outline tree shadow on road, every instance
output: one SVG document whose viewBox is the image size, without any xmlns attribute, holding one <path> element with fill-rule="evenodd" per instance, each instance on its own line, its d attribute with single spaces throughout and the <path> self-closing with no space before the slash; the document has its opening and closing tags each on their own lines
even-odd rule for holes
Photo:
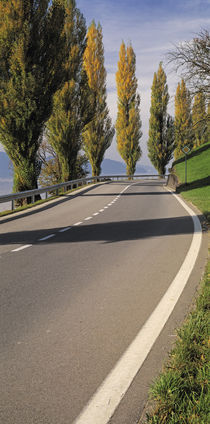
<svg viewBox="0 0 210 424">
<path fill-rule="evenodd" d="M 52 243 L 75 244 L 85 242 L 114 243 L 125 241 L 137 240 L 167 236 L 193 234 L 193 222 L 190 216 L 182 216 L 180 217 L 163 218 L 155 219 L 114 222 L 98 223 L 94 223 L 91 221 L 87 224 L 84 223 L 78 226 L 73 226 L 64 232 L 59 232 L 63 230 L 61 228 L 39 229 L 31 231 L 12 232 L 0 235 L 0 245 L 33 244 L 54 244 Z M 55 236 L 44 241 L 40 241 L 39 239 L 52 234 Z"/>
</svg>

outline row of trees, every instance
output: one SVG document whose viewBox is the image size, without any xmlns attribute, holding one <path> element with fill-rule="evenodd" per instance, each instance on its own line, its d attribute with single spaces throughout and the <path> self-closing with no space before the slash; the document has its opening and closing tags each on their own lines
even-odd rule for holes
<svg viewBox="0 0 210 424">
<path fill-rule="evenodd" d="M 194 97 L 193 104 L 191 108 L 192 100 L 192 96 L 183 78 L 178 84 L 175 97 L 175 116 L 174 120 L 167 112 L 169 98 L 166 74 L 163 69 L 161 62 L 158 71 L 154 75 L 153 83 L 151 91 L 151 102 L 149 128 L 149 137 L 148 144 L 149 158 L 160 175 L 164 175 L 167 165 L 174 155 L 175 159 L 179 158 L 183 154 L 182 149 L 186 144 L 189 147 L 197 147 L 208 141 L 209 129 L 208 121 L 209 113 L 207 110 L 207 99 L 203 91 L 199 91 Z M 209 110 L 209 102 L 208 107 Z"/>
<path fill-rule="evenodd" d="M 22 191 L 36 188 L 42 166 L 41 180 L 43 184 L 51 182 L 68 181 L 85 173 L 83 167 L 89 159 L 93 175 L 100 175 L 101 165 L 106 149 L 110 146 L 115 130 L 111 122 L 107 105 L 106 82 L 106 72 L 104 64 L 104 52 L 101 26 L 93 22 L 87 31 L 84 17 L 76 6 L 75 0 L 25 0 L 27 1 L 15 0 L 11 2 L 0 0 L 0 139 L 13 164 L 14 172 L 14 191 Z M 119 150 L 127 165 L 127 174 L 133 174 L 141 152 L 139 145 L 141 123 L 139 111 L 140 98 L 137 92 L 137 80 L 135 74 L 135 55 L 131 45 L 126 48 L 122 42 L 117 79 L 119 99 L 118 105 L 117 136 Z"/>
<path fill-rule="evenodd" d="M 24 0 L 15 0 L 10 2 L 0 0 L 0 140 L 3 145 L 13 164 L 14 172 L 14 191 L 22 191 L 36 188 L 42 163 L 45 163 L 45 178 L 50 171 L 55 181 L 67 181 L 79 175 L 86 160 L 81 154 L 81 150 L 85 151 L 92 166 L 93 175 L 98 175 L 105 151 L 109 146 L 114 134 L 114 129 L 109 118 L 106 100 L 106 73 L 104 65 L 104 56 L 101 27 L 93 22 L 87 31 L 84 17 L 76 6 L 75 0 Z M 48 161 L 46 151 L 51 152 L 52 156 Z"/>
<path fill-rule="evenodd" d="M 16 0 L 10 1 L 0 0 L 0 140 L 13 163 L 14 171 L 14 191 L 22 191 L 36 188 L 39 174 L 43 163 L 42 182 L 48 184 L 50 178 L 52 182 L 67 181 L 84 174 L 84 166 L 89 159 L 93 175 L 100 175 L 101 165 L 106 149 L 110 146 L 115 130 L 111 122 L 107 105 L 106 82 L 102 28 L 93 22 L 87 31 L 84 17 L 76 6 L 75 0 Z M 190 97 L 184 80 L 178 85 L 175 102 L 175 122 L 167 112 L 169 97 L 165 73 L 161 63 L 154 77 L 152 88 L 148 147 L 150 159 L 160 174 L 164 174 L 166 166 L 175 151 L 175 157 L 179 156 L 183 145 L 190 142 L 198 145 L 206 140 L 205 96 L 202 90 L 196 94 L 192 114 L 190 107 Z M 141 156 L 140 139 L 142 135 L 140 113 L 140 97 L 137 91 L 136 58 L 132 46 L 121 43 L 116 79 L 118 98 L 118 111 L 116 125 L 117 149 L 126 163 L 128 176 L 134 174 L 137 162 Z"/>
</svg>

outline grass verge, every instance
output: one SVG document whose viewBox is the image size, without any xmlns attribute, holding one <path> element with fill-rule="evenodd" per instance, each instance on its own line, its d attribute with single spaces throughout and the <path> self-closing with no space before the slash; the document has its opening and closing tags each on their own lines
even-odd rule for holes
<svg viewBox="0 0 210 424">
<path fill-rule="evenodd" d="M 150 394 L 153 407 L 152 411 L 147 414 L 147 424 L 207 424 L 210 420 L 210 404 L 209 381 L 210 374 L 209 351 L 209 329 L 210 307 L 210 261 L 208 261 L 205 274 L 200 289 L 200 293 L 197 299 L 195 308 L 189 315 L 181 329 L 177 331 L 177 340 L 174 348 L 171 352 L 168 361 L 164 367 L 163 371 L 151 387 Z M 187 184 L 184 184 L 185 178 L 185 156 L 182 157 L 172 164 L 179 181 L 180 185 L 177 190 L 185 199 L 191 202 L 201 210 L 210 223 L 210 179 L 209 174 L 210 152 L 210 142 L 191 152 L 187 160 L 188 176 Z"/>
<path fill-rule="evenodd" d="M 201 210 L 210 223 L 210 155 L 210 143 L 207 143 L 202 146 L 194 150 L 188 155 L 187 164 L 187 184 L 184 183 L 185 179 L 185 157 L 183 156 L 179 159 L 173 163 L 173 167 L 178 178 L 180 183 L 179 187 L 177 188 L 177 192 L 181 194 L 184 199 L 191 202 Z"/>
<path fill-rule="evenodd" d="M 209 362 L 209 338 L 210 294 L 210 260 L 208 262 L 204 278 L 201 285 L 200 294 L 197 300 L 195 309 L 191 312 L 183 326 L 178 332 L 178 337 L 175 346 L 170 355 L 169 361 L 165 366 L 163 371 L 151 388 L 151 394 L 154 405 L 153 411 L 147 414 L 147 423 L 152 424 L 207 424 L 210 420 L 210 411 L 209 407 L 210 403 L 209 382 L 210 367 Z"/>
</svg>

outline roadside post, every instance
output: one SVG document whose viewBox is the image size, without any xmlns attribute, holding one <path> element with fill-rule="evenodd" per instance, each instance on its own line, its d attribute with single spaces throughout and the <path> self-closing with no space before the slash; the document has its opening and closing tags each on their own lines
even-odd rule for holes
<svg viewBox="0 0 210 424">
<path fill-rule="evenodd" d="M 187 184 L 187 154 L 189 154 L 191 150 L 186 144 L 182 149 L 182 151 L 185 155 L 185 184 Z"/>
</svg>

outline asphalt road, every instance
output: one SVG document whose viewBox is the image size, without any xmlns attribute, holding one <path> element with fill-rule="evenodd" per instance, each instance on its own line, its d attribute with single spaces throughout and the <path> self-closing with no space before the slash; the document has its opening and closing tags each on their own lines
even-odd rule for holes
<svg viewBox="0 0 210 424">
<path fill-rule="evenodd" d="M 193 220 L 171 194 L 164 189 L 162 182 L 144 181 L 140 182 L 119 182 L 101 185 L 84 191 L 78 196 L 66 198 L 27 212 L 0 220 L 0 371 L 0 424 L 71 424 L 76 418 L 131 343 L 162 297 L 179 270 L 191 244 L 193 231 Z M 203 246 L 194 271 L 180 300 L 158 339 L 109 423 L 116 424 L 133 424 L 139 421 L 146 404 L 149 384 L 159 371 L 174 338 L 174 329 L 184 317 L 193 297 L 197 283 L 202 272 L 205 256 L 205 246 Z"/>
</svg>

